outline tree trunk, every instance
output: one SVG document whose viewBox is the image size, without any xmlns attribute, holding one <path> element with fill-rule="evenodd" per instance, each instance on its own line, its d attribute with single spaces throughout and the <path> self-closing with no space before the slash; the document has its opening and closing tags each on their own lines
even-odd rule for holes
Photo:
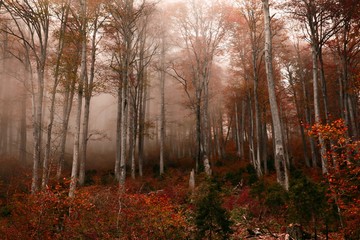
<svg viewBox="0 0 360 240">
<path fill-rule="evenodd" d="M 204 88 L 203 86 L 204 93 L 203 106 L 202 112 L 203 110 L 203 127 L 202 131 L 203 137 L 203 157 L 204 155 L 203 163 L 205 167 L 206 168 L 210 168 L 209 161 L 209 124 L 209 114 L 208 110 L 209 98 L 209 91 L 208 87 L 209 81 L 209 73 L 205 70 L 204 70 L 202 82 L 203 81 Z M 212 170 L 210 170 L 206 171 L 207 174 L 210 175 L 211 171 Z M 205 66 L 206 70 L 209 67 Z M 208 65 L 207 61 L 205 64 Z"/>
<path fill-rule="evenodd" d="M 272 38 L 270 24 L 270 19 L 269 4 L 268 0 L 262 0 L 263 6 L 264 17 L 265 33 L 265 57 L 267 80 L 268 84 L 269 100 L 270 102 L 272 119 L 274 127 L 274 133 L 275 155 L 275 164 L 277 175 L 277 181 L 287 190 L 289 189 L 288 168 L 286 163 L 286 159 L 282 133 L 282 129 L 280 117 L 276 97 L 275 86 L 273 73 L 272 58 Z"/>
<path fill-rule="evenodd" d="M 295 87 L 292 73 L 290 69 L 288 67 L 287 72 L 288 70 L 289 83 L 292 89 L 293 93 L 294 100 L 297 114 L 298 122 L 300 130 L 304 156 L 306 166 L 309 167 L 310 167 L 310 161 L 308 157 L 308 153 L 306 141 L 304 128 L 301 115 L 303 115 L 301 113 L 299 101 L 297 96 L 297 92 Z"/>
<path fill-rule="evenodd" d="M 318 81 L 318 74 L 317 49 L 318 49 L 315 44 L 316 43 L 312 43 L 312 48 L 313 74 L 313 82 L 314 102 L 315 123 L 321 123 L 320 108 L 319 98 Z M 320 133 L 319 136 L 320 150 L 322 166 L 322 171 L 323 173 L 327 173 L 327 167 L 326 152 L 325 143 Z"/>
<path fill-rule="evenodd" d="M 20 130 L 20 135 L 19 154 L 19 159 L 23 164 L 26 160 L 27 148 L 27 131 L 26 122 L 27 124 L 26 117 L 26 111 L 27 99 L 25 86 L 24 85 L 24 90 L 21 101 L 21 111 Z"/>
<path fill-rule="evenodd" d="M 235 105 L 235 119 L 236 123 L 235 124 L 236 138 L 237 154 L 240 159 L 241 155 L 241 151 L 240 136 L 239 121 L 238 104 L 236 99 L 235 102 L 236 100 Z"/>
<path fill-rule="evenodd" d="M 57 173 L 56 176 L 57 180 L 60 180 L 62 172 L 65 159 L 66 144 L 67 140 L 67 135 L 70 116 L 71 111 L 73 103 L 73 99 L 75 94 L 75 79 L 72 79 L 70 83 L 67 82 L 66 84 L 64 101 L 63 110 L 63 117 L 61 125 L 61 135 L 60 150 L 57 169 Z"/>
<path fill-rule="evenodd" d="M 86 49 L 87 45 L 86 37 L 87 33 L 86 20 L 86 10 L 87 4 L 86 0 L 80 0 L 82 29 L 81 30 L 82 41 L 81 60 L 81 69 L 78 87 L 78 102 L 76 118 L 75 127 L 74 141 L 73 156 L 71 179 L 69 193 L 69 197 L 73 198 L 75 196 L 75 192 L 77 183 L 80 153 L 80 137 L 81 119 L 83 91 L 84 84 L 87 80 L 87 53 Z"/>
<path fill-rule="evenodd" d="M 244 156 L 244 143 L 245 127 L 245 110 L 246 104 L 245 100 L 242 100 L 241 111 L 241 118 L 240 141 L 240 155 L 242 159 Z"/>
<path fill-rule="evenodd" d="M 51 91 L 50 110 L 49 122 L 47 128 L 47 135 L 46 141 L 44 158 L 43 162 L 42 183 L 41 187 L 43 190 L 47 187 L 50 172 L 49 171 L 49 164 L 51 156 L 51 148 L 52 134 L 53 122 L 54 124 L 55 108 L 56 92 L 58 84 L 58 80 L 55 76 L 55 79 L 53 87 Z"/>
<path fill-rule="evenodd" d="M 79 185 L 82 186 L 85 184 L 86 163 L 87 159 L 87 145 L 89 138 L 89 126 L 90 108 L 91 94 L 92 94 L 89 89 L 85 91 L 84 98 L 85 102 L 84 107 L 84 112 L 82 126 L 81 140 L 80 149 L 81 151 L 79 159 L 80 160 L 79 173 Z"/>
<path fill-rule="evenodd" d="M 262 149 L 263 150 L 262 153 L 264 165 L 264 173 L 267 174 L 268 174 L 268 167 L 267 158 L 268 160 L 267 154 L 268 156 L 267 150 L 268 138 L 266 122 L 266 109 L 264 106 L 263 111 L 263 113 L 265 121 L 264 120 L 262 132 L 263 145 L 264 145 Z"/>
<path fill-rule="evenodd" d="M 134 90 L 133 96 L 130 97 L 129 116 L 129 130 L 128 128 L 129 134 L 129 154 L 128 159 L 132 160 L 131 161 L 131 175 L 132 179 L 135 179 L 136 175 L 135 153 L 136 137 L 137 114 L 136 104 L 135 91 L 137 90 Z"/>
<path fill-rule="evenodd" d="M 147 101 L 147 80 L 146 73 L 143 75 L 145 76 L 145 80 L 142 84 L 142 97 L 140 106 L 139 119 L 139 128 L 138 147 L 138 166 L 139 176 L 141 177 L 143 176 L 143 172 L 144 152 L 144 148 L 145 128 L 145 121 Z"/>
<path fill-rule="evenodd" d="M 49 122 L 47 128 L 47 136 L 45 148 L 45 152 L 43 164 L 42 188 L 44 190 L 48 182 L 50 172 L 49 171 L 49 164 L 51 156 L 51 152 L 52 130 L 54 121 L 55 113 L 55 104 L 57 88 L 59 84 L 60 64 L 61 59 L 63 54 L 64 44 L 64 37 L 67 25 L 68 16 L 69 10 L 69 3 L 66 3 L 64 12 L 63 12 L 61 20 L 59 39 L 58 38 L 59 44 L 58 42 L 56 61 L 54 75 L 54 80 L 53 87 L 51 92 L 50 105 L 50 109 Z"/>
<path fill-rule="evenodd" d="M 196 139 L 197 145 L 196 143 L 197 148 L 196 155 L 196 166 L 195 170 L 198 174 L 199 170 L 199 164 L 201 160 L 202 151 L 200 150 L 202 149 L 201 142 L 201 98 L 200 94 L 201 95 L 199 90 L 196 90 Z"/>
<path fill-rule="evenodd" d="M 322 48 L 320 45 L 318 48 L 318 55 L 320 71 L 320 79 L 321 91 L 323 99 L 325 116 L 326 123 L 329 123 L 329 115 L 330 113 L 328 107 L 327 89 L 327 85 L 325 77 L 324 66 L 322 54 Z"/>
<path fill-rule="evenodd" d="M 121 93 L 122 97 L 121 108 L 121 117 L 122 115 L 121 124 L 121 130 L 122 134 L 121 139 L 120 165 L 120 180 L 119 182 L 122 187 L 125 183 L 126 175 L 126 166 L 127 150 L 128 128 L 128 100 L 129 102 L 128 95 L 128 74 L 129 66 L 128 62 L 130 58 L 126 57 L 124 65 L 124 69 L 122 77 L 122 89 Z"/>
<path fill-rule="evenodd" d="M 260 177 L 262 176 L 261 163 L 261 148 L 262 144 L 261 137 L 261 127 L 260 112 L 258 96 L 258 84 L 259 78 L 258 80 L 257 65 L 257 55 L 256 50 L 254 45 L 253 47 L 252 55 L 253 69 L 253 76 L 254 86 L 253 90 L 254 100 L 255 125 L 254 132 L 255 132 L 256 142 L 256 152 L 254 148 L 254 167 L 257 173 L 257 176 Z"/>
<path fill-rule="evenodd" d="M 161 46 L 161 54 L 160 58 L 161 63 L 160 78 L 160 174 L 161 176 L 164 172 L 164 157 L 165 137 L 165 46 L 164 39 L 162 39 Z"/>
<path fill-rule="evenodd" d="M 248 138 L 249 150 L 249 157 L 252 165 L 255 167 L 256 156 L 255 155 L 255 151 L 254 146 L 255 148 L 254 139 L 254 120 L 253 115 L 252 100 L 250 92 L 248 95 L 249 104 L 248 102 L 249 108 L 249 134 Z"/>
<path fill-rule="evenodd" d="M 121 153 L 121 149 L 122 127 L 121 123 L 122 119 L 122 88 L 120 83 L 119 83 L 117 95 L 117 119 L 116 138 L 116 153 L 115 166 L 114 171 L 115 177 L 119 182 L 120 178 L 120 167 Z"/>
<path fill-rule="evenodd" d="M 85 95 L 84 93 L 85 101 L 84 112 L 83 125 L 83 129 L 81 143 L 81 151 L 79 175 L 79 182 L 80 186 L 84 185 L 85 181 L 85 174 L 87 158 L 87 146 L 89 138 L 89 128 L 90 108 L 91 100 L 93 93 L 93 86 L 95 75 L 96 52 L 97 48 L 97 33 L 99 29 L 98 21 L 98 17 L 96 16 L 93 23 L 93 30 L 91 42 L 91 55 L 90 72 L 90 76 L 88 79 L 86 71 L 85 82 Z"/>
</svg>

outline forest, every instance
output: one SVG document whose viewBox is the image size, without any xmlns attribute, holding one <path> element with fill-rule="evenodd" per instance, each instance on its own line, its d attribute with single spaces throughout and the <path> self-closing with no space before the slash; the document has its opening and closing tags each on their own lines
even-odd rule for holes
<svg viewBox="0 0 360 240">
<path fill-rule="evenodd" d="M 340 239 L 359 240 L 360 234 L 360 0 L 0 0 L 0 239 L 281 239 Z"/>
</svg>

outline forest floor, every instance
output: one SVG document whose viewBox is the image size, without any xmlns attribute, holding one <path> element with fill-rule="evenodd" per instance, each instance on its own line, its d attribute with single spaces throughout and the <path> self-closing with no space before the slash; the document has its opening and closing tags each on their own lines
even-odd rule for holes
<svg viewBox="0 0 360 240">
<path fill-rule="evenodd" d="M 203 173 L 196 175 L 196 186 L 194 190 L 189 189 L 189 179 L 190 171 L 180 167 L 166 169 L 165 175 L 159 176 L 156 167 L 148 167 L 144 177 L 135 179 L 127 179 L 124 191 L 120 191 L 111 171 L 87 171 L 86 186 L 80 187 L 74 199 L 68 198 L 68 179 L 63 179 L 60 183 L 52 182 L 47 189 L 34 195 L 29 194 L 30 173 L 25 167 L 1 162 L 0 201 L 0 239 L 158 239 L 343 239 L 338 226 L 330 217 L 325 219 L 322 213 L 295 211 L 291 201 L 291 195 L 279 189 L 273 173 L 263 179 L 258 179 L 253 168 L 247 162 L 240 160 L 223 160 L 213 165 L 213 176 L 211 182 Z M 209 185 L 215 184 L 217 188 L 211 195 Z M 223 226 L 228 221 L 230 229 Z M 199 234 L 204 228 L 203 235 Z M 201 210 L 205 205 L 205 212 Z M 312 204 L 308 198 L 308 204 Z"/>
</svg>

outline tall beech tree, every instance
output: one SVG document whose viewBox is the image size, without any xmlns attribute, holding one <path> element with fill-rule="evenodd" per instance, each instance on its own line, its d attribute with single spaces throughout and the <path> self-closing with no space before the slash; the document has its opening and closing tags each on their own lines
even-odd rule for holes
<svg viewBox="0 0 360 240">
<path fill-rule="evenodd" d="M 205 166 L 209 165 L 209 149 L 210 133 L 209 129 L 210 125 L 208 109 L 209 101 L 209 82 L 211 74 L 211 70 L 214 58 L 219 52 L 220 48 L 220 44 L 225 35 L 225 20 L 226 18 L 225 9 L 213 2 L 206 2 L 193 0 L 186 4 L 181 5 L 175 14 L 175 24 L 180 30 L 182 42 L 179 46 L 183 49 L 183 53 L 191 64 L 187 67 L 190 67 L 190 75 L 186 78 L 182 76 L 180 72 L 173 68 L 174 76 L 180 81 L 186 92 L 190 86 L 194 89 L 194 98 L 189 96 L 193 101 L 192 106 L 196 116 L 196 137 L 197 141 L 196 166 L 197 171 L 201 160 L 203 160 Z"/>
<path fill-rule="evenodd" d="M 77 91 L 77 104 L 75 126 L 75 133 L 74 140 L 73 155 L 71 175 L 71 179 L 69 193 L 69 197 L 74 197 L 76 189 L 79 174 L 78 176 L 80 153 L 80 132 L 81 122 L 82 106 L 83 98 L 84 84 L 87 80 L 88 75 L 87 74 L 87 21 L 86 14 L 87 4 L 87 0 L 80 0 L 80 7 L 79 11 L 81 44 L 81 58 L 80 73 Z"/>
<path fill-rule="evenodd" d="M 141 25 L 140 21 L 148 12 L 150 5 L 143 1 L 139 3 L 135 3 L 131 0 L 111 2 L 108 6 L 112 17 L 112 21 L 109 32 L 114 34 L 114 43 L 112 47 L 112 56 L 111 67 L 117 76 L 117 90 L 118 104 L 116 148 L 115 175 L 122 186 L 125 182 L 126 174 L 126 161 L 129 156 L 132 160 L 131 154 L 134 156 L 135 145 L 136 141 L 134 128 L 138 119 L 135 115 L 139 109 L 143 110 L 143 108 L 138 108 L 138 104 L 141 102 L 137 96 L 138 86 L 145 86 L 137 84 L 140 79 L 142 85 L 146 75 L 144 71 L 148 61 L 143 54 L 146 49 L 144 44 L 146 25 Z M 138 56 L 140 50 L 140 60 L 136 61 Z M 136 68 L 137 63 L 141 67 Z M 133 174 L 135 169 L 133 166 Z M 129 139 L 132 141 L 129 143 Z"/>
<path fill-rule="evenodd" d="M 285 147 L 283 139 L 282 130 L 282 124 L 280 118 L 279 109 L 276 97 L 274 77 L 273 71 L 272 42 L 272 38 L 270 22 L 269 0 L 262 0 L 263 6 L 264 15 L 265 37 L 265 60 L 268 86 L 270 106 L 271 108 L 271 113 L 273 124 L 274 141 L 275 149 L 274 158 L 277 177 L 277 181 L 287 190 L 289 189 L 289 184 L 288 167 L 285 152 Z"/>
<path fill-rule="evenodd" d="M 14 36 L 18 38 L 23 42 L 23 46 L 31 60 L 29 63 L 34 67 L 29 68 L 35 70 L 36 77 L 34 80 L 31 78 L 32 112 L 33 138 L 33 170 L 32 177 L 31 192 L 34 193 L 39 190 L 39 167 L 41 159 L 41 154 L 42 132 L 44 87 L 46 64 L 48 57 L 48 46 L 50 26 L 50 10 L 49 1 L 45 0 L 36 1 L 28 0 L 23 1 L 13 0 L 7 0 L 2 2 L 3 6 L 10 15 L 13 22 L 12 28 L 8 28 L 7 31 Z"/>
<path fill-rule="evenodd" d="M 345 120 L 347 125 L 351 127 L 348 130 L 348 134 L 355 139 L 359 139 L 359 123 L 357 110 L 359 102 L 356 98 L 356 90 L 352 92 L 352 89 L 356 89 L 356 74 L 359 72 L 355 70 L 359 63 L 359 50 L 360 40 L 357 36 L 360 28 L 359 20 L 360 2 L 355 0 L 335 0 L 326 6 L 331 15 L 340 25 L 340 30 L 336 32 L 334 38 L 328 41 L 327 45 L 334 54 L 334 60 L 336 64 L 338 73 L 339 94 L 340 116 Z"/>
<path fill-rule="evenodd" d="M 69 1 L 61 2 L 59 6 L 54 6 L 55 11 L 55 15 L 57 15 L 60 21 L 60 26 L 58 31 L 54 31 L 54 35 L 58 38 L 56 51 L 53 62 L 50 62 L 54 65 L 53 78 L 53 83 L 50 92 L 50 104 L 49 121 L 47 127 L 45 149 L 43 164 L 42 181 L 41 187 L 44 189 L 47 187 L 50 171 L 49 166 L 51 158 L 53 158 L 51 150 L 52 148 L 52 137 L 53 129 L 55 114 L 55 106 L 56 94 L 60 80 L 61 76 L 60 72 L 61 60 L 63 57 L 64 48 L 65 44 L 65 36 L 67 28 L 68 16 L 69 18 L 70 3 Z M 56 10 L 60 10 L 59 12 Z"/>
<path fill-rule="evenodd" d="M 254 133 L 256 141 L 256 150 L 255 147 L 255 142 L 253 145 L 254 156 L 253 164 L 256 170 L 259 177 L 262 175 L 262 171 L 261 166 L 263 156 L 262 155 L 262 148 L 267 146 L 262 140 L 262 133 L 261 112 L 259 100 L 259 92 L 260 70 L 263 63 L 262 58 L 262 53 L 263 47 L 261 46 L 263 41 L 263 25 L 261 21 L 262 14 L 260 1 L 255 0 L 250 2 L 246 1 L 243 2 L 241 8 L 241 13 L 245 20 L 247 25 L 249 38 L 251 49 L 251 58 L 253 86 L 254 115 L 255 119 Z"/>
<path fill-rule="evenodd" d="M 88 7 L 86 15 L 87 17 L 88 25 L 86 30 L 90 36 L 86 39 L 87 42 L 89 37 L 90 46 L 85 49 L 89 52 L 90 57 L 86 59 L 89 63 L 89 70 L 86 72 L 87 76 L 84 82 L 84 114 L 82 124 L 81 149 L 81 153 L 79 171 L 79 184 L 84 186 L 85 180 L 85 175 L 87 156 L 87 147 L 90 136 L 89 135 L 90 106 L 92 97 L 96 88 L 96 84 L 95 80 L 96 76 L 96 63 L 98 52 L 99 46 L 102 36 L 99 36 L 99 31 L 103 28 L 104 22 L 108 20 L 107 14 L 104 10 L 104 5 L 101 1 L 89 1 Z"/>
<path fill-rule="evenodd" d="M 323 48 L 326 43 L 339 29 L 339 21 L 334 21 L 330 11 L 329 12 L 326 6 L 333 3 L 330 1 L 303 0 L 299 1 L 289 1 L 287 5 L 294 17 L 302 23 L 305 29 L 308 41 L 309 41 L 311 48 L 313 68 L 312 72 L 313 74 L 313 85 L 314 107 L 315 123 L 321 123 L 323 119 L 328 122 L 329 110 L 327 92 L 327 85 L 325 75 L 323 56 Z M 325 157 L 326 151 L 326 147 L 320 133 L 320 135 L 318 135 L 321 148 L 320 150 L 321 158 L 321 164 L 323 173 L 327 173 L 327 163 Z M 322 113 L 320 103 L 322 97 L 323 103 L 323 115 Z"/>
</svg>

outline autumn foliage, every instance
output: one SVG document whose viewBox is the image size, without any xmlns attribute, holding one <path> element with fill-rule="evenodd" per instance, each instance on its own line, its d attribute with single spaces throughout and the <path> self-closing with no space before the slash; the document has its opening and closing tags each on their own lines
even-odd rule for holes
<svg viewBox="0 0 360 240">
<path fill-rule="evenodd" d="M 115 187 L 93 186 L 85 188 L 77 192 L 76 198 L 69 198 L 67 189 L 58 184 L 54 189 L 48 189 L 33 195 L 23 194 L 16 194 L 12 196 L 11 202 L 7 207 L 9 211 L 7 216 L 1 216 L 0 235 L 8 239 L 131 239 L 185 239 L 187 234 L 187 224 L 184 211 L 179 205 L 175 205 L 167 195 L 161 192 L 145 193 L 132 193 L 128 192 L 122 193 Z"/>
<path fill-rule="evenodd" d="M 339 119 L 327 124 L 317 124 L 311 127 L 309 134 L 313 136 L 317 136 L 321 135 L 327 142 L 326 142 L 328 149 L 326 156 L 328 163 L 328 173 L 326 176 L 329 186 L 331 198 L 339 208 L 340 218 L 344 228 L 344 234 L 355 239 L 359 238 L 360 234 L 359 230 L 360 224 L 359 213 L 360 215 L 360 141 L 354 141 L 348 137 L 347 131 L 348 129 L 343 119 Z"/>
</svg>

